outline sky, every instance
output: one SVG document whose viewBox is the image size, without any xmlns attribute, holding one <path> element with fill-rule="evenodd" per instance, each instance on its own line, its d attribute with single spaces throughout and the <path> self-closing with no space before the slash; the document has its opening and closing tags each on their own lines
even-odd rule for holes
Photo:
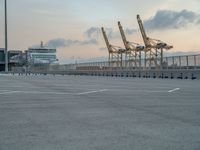
<svg viewBox="0 0 200 150">
<path fill-rule="evenodd" d="M 49 47 L 57 48 L 57 53 L 58 59 L 62 62 L 75 59 L 85 59 L 90 60 L 100 58 L 104 58 L 108 56 L 108 52 L 106 48 L 104 40 L 100 31 L 100 27 L 105 27 L 110 43 L 117 46 L 124 47 L 118 30 L 117 22 L 120 21 L 125 31 L 127 37 L 129 41 L 143 44 L 142 36 L 139 31 L 136 15 L 139 14 L 144 23 L 146 31 L 149 37 L 161 40 L 175 47 L 167 53 L 200 53 L 200 0 L 116 0 L 36 0 L 7 0 L 8 6 L 8 25 L 9 49 L 16 49 L 25 50 L 29 47 L 36 46 L 42 41 Z M 0 47 L 4 47 L 4 0 L 0 0 Z"/>
</svg>

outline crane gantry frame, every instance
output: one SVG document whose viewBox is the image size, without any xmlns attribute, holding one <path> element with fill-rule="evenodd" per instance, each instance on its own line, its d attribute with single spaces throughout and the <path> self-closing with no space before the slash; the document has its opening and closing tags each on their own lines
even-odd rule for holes
<svg viewBox="0 0 200 150">
<path fill-rule="evenodd" d="M 144 52 L 144 68 L 147 69 L 151 69 L 152 67 L 156 69 L 163 69 L 164 62 L 163 61 L 163 51 L 165 50 L 169 50 L 173 48 L 173 46 L 169 45 L 166 43 L 159 40 L 148 37 L 145 30 L 142 20 L 141 20 L 139 15 L 137 15 L 137 20 L 139 27 L 145 46 L 143 46 L 137 43 L 133 42 L 129 42 L 126 37 L 125 33 L 122 26 L 120 22 L 118 22 L 118 25 L 123 43 L 124 43 L 125 49 L 121 48 L 122 47 L 112 45 L 110 44 L 106 33 L 103 27 L 101 28 L 103 35 L 109 54 L 109 64 L 110 68 L 112 63 L 112 67 L 114 67 L 116 63 L 116 67 L 123 67 L 123 53 L 125 56 L 125 67 L 133 67 L 136 69 L 139 67 L 140 70 L 142 66 L 141 64 L 142 56 L 142 52 Z"/>
<path fill-rule="evenodd" d="M 160 40 L 149 38 L 146 33 L 145 30 L 142 20 L 141 20 L 139 15 L 137 15 L 137 19 L 141 34 L 142 34 L 143 39 L 145 46 L 145 68 L 147 68 L 147 63 L 149 63 L 149 69 L 151 69 L 152 65 L 152 61 L 153 61 L 156 68 L 158 68 L 162 69 L 163 63 L 163 51 L 164 49 L 168 50 L 174 47 L 170 45 L 169 45 L 164 42 L 163 42 Z"/>
<path fill-rule="evenodd" d="M 122 48 L 117 46 L 111 45 L 109 42 L 106 32 L 103 27 L 101 28 L 104 39 L 109 53 L 109 67 L 114 67 L 115 63 L 116 65 L 116 67 L 122 67 L 123 55 L 123 54 L 125 51 L 126 50 Z"/>
<path fill-rule="evenodd" d="M 140 70 L 141 66 L 141 54 L 144 49 L 144 46 L 140 45 L 140 44 L 128 41 L 127 40 L 125 33 L 121 24 L 119 20 L 118 25 L 122 39 L 123 42 L 126 50 L 125 53 L 125 61 L 129 63 L 127 64 L 126 62 L 126 68 L 127 66 L 131 67 L 134 65 L 131 63 L 135 63 L 134 64 L 135 69 L 139 67 Z"/>
</svg>

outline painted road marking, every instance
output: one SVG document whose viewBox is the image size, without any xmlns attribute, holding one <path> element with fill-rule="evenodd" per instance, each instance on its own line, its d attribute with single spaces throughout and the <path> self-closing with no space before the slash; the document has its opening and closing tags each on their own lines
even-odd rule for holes
<svg viewBox="0 0 200 150">
<path fill-rule="evenodd" d="M 8 91 L 6 92 L 1 92 L 0 95 L 4 95 L 8 94 L 19 93 L 19 91 Z"/>
<path fill-rule="evenodd" d="M 15 94 L 15 93 L 30 94 L 49 94 L 62 95 L 66 95 L 71 94 L 73 93 L 59 92 L 47 92 L 33 91 L 7 91 L 5 92 L 1 92 L 0 95 Z"/>
<path fill-rule="evenodd" d="M 19 91 L 20 93 L 29 94 L 51 94 L 62 95 L 66 95 L 71 94 L 73 93 L 61 92 L 47 92 L 33 91 Z"/>
<path fill-rule="evenodd" d="M 79 95 L 85 95 L 95 93 L 99 93 L 103 92 L 108 91 L 107 89 L 103 89 L 101 90 L 91 91 L 79 93 L 76 94 Z"/>
<path fill-rule="evenodd" d="M 168 93 L 173 93 L 171 92 L 179 91 L 181 89 L 179 88 L 174 88 L 176 89 L 169 90 Z"/>
<path fill-rule="evenodd" d="M 9 86 L 0 86 L 0 88 L 28 88 L 30 87 L 24 86 L 15 86 L 11 85 Z"/>
<path fill-rule="evenodd" d="M 48 92 L 34 91 L 6 91 L 0 92 L 0 95 L 5 95 L 18 93 L 27 94 L 48 94 L 63 95 L 70 95 L 68 94 L 75 95 L 85 95 L 94 93 L 98 93 L 106 91 L 109 91 L 107 89 L 103 89 L 101 90 L 91 91 L 79 93 L 74 93 L 60 92 Z"/>
</svg>

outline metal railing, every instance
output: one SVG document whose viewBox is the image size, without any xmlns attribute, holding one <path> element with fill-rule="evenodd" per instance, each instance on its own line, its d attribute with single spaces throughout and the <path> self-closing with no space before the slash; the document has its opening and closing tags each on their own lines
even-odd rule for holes
<svg viewBox="0 0 200 150">
<path fill-rule="evenodd" d="M 135 65 L 134 61 L 111 62 L 107 61 L 90 62 L 86 63 L 79 63 L 60 65 L 41 65 L 25 67 L 21 68 L 22 72 L 50 72 L 77 71 L 103 71 L 122 70 L 156 70 L 160 69 L 165 70 L 192 70 L 190 69 L 196 70 L 200 70 L 200 54 L 196 55 L 192 55 L 178 56 L 164 57 L 163 59 L 162 68 L 152 65 L 150 69 L 149 67 L 145 68 L 145 61 L 143 58 L 141 61 L 141 67 Z M 11 71 L 20 70 L 20 67 L 16 68 L 15 67 L 11 69 L 13 70 Z"/>
<path fill-rule="evenodd" d="M 121 69 L 143 70 L 150 70 L 155 69 L 159 69 L 161 68 L 154 65 L 152 65 L 150 69 L 149 67 L 145 68 L 145 61 L 143 58 L 141 61 L 141 67 L 135 65 L 134 61 L 130 62 L 131 61 L 113 62 L 105 61 L 99 62 L 95 62 L 81 63 L 62 65 L 54 66 L 50 66 L 50 70 L 54 71 L 58 70 L 62 71 L 67 70 L 104 70 L 108 69 L 112 70 Z M 200 54 L 196 55 L 192 55 L 178 56 L 165 57 L 163 58 L 162 69 L 177 69 L 175 70 L 182 69 L 200 69 Z M 120 66 L 118 65 L 121 64 Z"/>
</svg>

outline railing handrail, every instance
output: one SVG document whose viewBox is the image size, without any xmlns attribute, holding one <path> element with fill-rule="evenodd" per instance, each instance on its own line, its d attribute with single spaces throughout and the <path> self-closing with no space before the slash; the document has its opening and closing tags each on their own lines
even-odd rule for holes
<svg viewBox="0 0 200 150">
<path fill-rule="evenodd" d="M 91 62 L 83 62 L 77 63 L 65 64 L 62 65 L 66 66 L 64 65 L 68 66 L 75 65 L 79 65 L 94 64 L 101 63 L 101 64 L 105 63 L 109 63 L 109 61 L 95 61 Z M 167 57 L 167 59 L 172 58 L 187 57 L 191 57 L 194 56 L 192 57 L 199 56 L 200 56 L 200 54 L 193 54 L 189 55 L 183 55 L 171 56 L 167 56 L 162 59 L 166 59 Z M 125 62 L 130 60 L 124 60 L 121 62 Z M 141 60 L 145 60 L 143 57 Z M 139 59 L 135 60 L 138 61 L 138 60 Z"/>
</svg>

